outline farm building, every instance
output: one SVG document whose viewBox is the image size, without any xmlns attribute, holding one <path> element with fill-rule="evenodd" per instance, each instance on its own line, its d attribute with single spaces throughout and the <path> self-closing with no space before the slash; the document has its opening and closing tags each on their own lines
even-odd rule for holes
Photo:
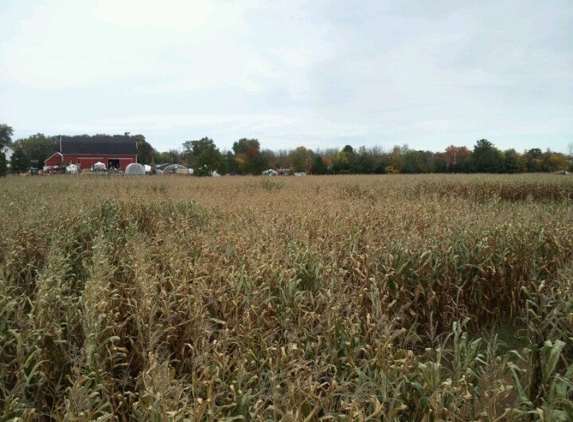
<svg viewBox="0 0 573 422">
<path fill-rule="evenodd" d="M 174 175 L 172 174 L 186 175 L 193 174 L 193 169 L 189 169 L 186 167 L 179 164 L 167 163 L 156 166 L 156 170 L 158 175 Z"/>
<path fill-rule="evenodd" d="M 137 162 L 137 141 L 129 136 L 117 136 L 62 136 L 60 139 L 60 151 L 55 153 L 45 161 L 45 167 L 51 167 L 71 164 L 75 164 L 84 169 L 92 168 L 95 163 L 99 162 L 104 163 L 108 169 L 125 169 L 129 164 Z"/>
</svg>

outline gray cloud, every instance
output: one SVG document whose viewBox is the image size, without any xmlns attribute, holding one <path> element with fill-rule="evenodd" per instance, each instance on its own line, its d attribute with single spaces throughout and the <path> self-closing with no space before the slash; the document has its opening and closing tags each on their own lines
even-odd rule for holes
<svg viewBox="0 0 573 422">
<path fill-rule="evenodd" d="M 68 0 L 38 0 L 30 4 L 9 0 L 0 4 L 0 96 L 0 115 L 21 137 L 38 132 L 141 132 L 160 150 L 179 147 L 183 141 L 209 135 L 225 149 L 240 137 L 259 137 L 264 148 L 293 148 L 299 145 L 322 149 L 350 144 L 389 147 L 406 142 L 411 148 L 439 150 L 450 144 L 473 146 L 477 139 L 487 138 L 502 149 L 548 148 L 564 151 L 573 138 L 573 4 L 567 0 L 533 1 L 498 0 L 468 3 L 456 1 L 329 1 L 275 0 L 199 1 L 166 0 L 165 4 L 145 0 L 135 8 L 133 0 L 118 4 L 109 0 L 87 3 Z"/>
</svg>

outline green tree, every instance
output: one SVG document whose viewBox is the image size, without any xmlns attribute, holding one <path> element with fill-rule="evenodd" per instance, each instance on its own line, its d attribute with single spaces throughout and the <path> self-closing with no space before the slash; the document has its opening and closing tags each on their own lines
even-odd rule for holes
<svg viewBox="0 0 573 422">
<path fill-rule="evenodd" d="M 6 176 L 7 172 L 7 161 L 4 153 L 2 152 L 0 152 L 0 177 L 2 177 Z"/>
<path fill-rule="evenodd" d="M 564 154 L 556 152 L 547 151 L 544 155 L 542 165 L 543 171 L 550 172 L 554 172 L 559 171 L 568 170 L 570 165 L 568 157 Z"/>
<path fill-rule="evenodd" d="M 416 173 L 420 173 L 419 167 L 421 163 L 421 160 L 419 156 L 419 152 L 414 150 L 409 150 L 404 152 L 402 157 L 403 161 L 400 172 L 402 173 L 411 174 Z"/>
<path fill-rule="evenodd" d="M 235 155 L 235 159 L 237 163 L 239 172 L 242 174 L 247 174 L 260 175 L 266 169 L 268 165 L 266 157 L 261 154 L 259 141 L 256 139 L 251 139 L 243 138 L 234 143 L 232 148 Z"/>
<path fill-rule="evenodd" d="M 429 168 L 427 160 L 426 153 L 423 151 L 407 150 L 403 155 L 403 162 L 401 172 L 404 173 L 414 174 L 415 173 L 425 173 L 429 172 Z"/>
<path fill-rule="evenodd" d="M 390 169 L 386 168 L 388 173 L 395 172 L 399 173 L 404 171 L 403 170 L 405 162 L 405 157 L 406 153 L 410 150 L 407 144 L 405 144 L 401 147 L 397 145 L 393 147 L 391 154 L 391 158 Z"/>
<path fill-rule="evenodd" d="M 137 159 L 138 163 L 146 165 L 151 165 L 155 160 L 155 151 L 153 147 L 147 142 L 144 135 L 139 134 L 132 136 L 137 142 Z"/>
<path fill-rule="evenodd" d="M 315 154 L 313 164 L 311 169 L 311 173 L 317 175 L 323 175 L 328 173 L 328 167 L 324 161 L 321 155 Z"/>
<path fill-rule="evenodd" d="M 505 168 L 506 172 L 511 174 L 523 172 L 522 171 L 520 163 L 519 156 L 515 149 L 510 149 L 504 152 Z"/>
<path fill-rule="evenodd" d="M 13 128 L 10 126 L 6 124 L 0 124 L 0 148 L 7 145 L 12 145 Z"/>
<path fill-rule="evenodd" d="M 184 152 L 190 152 L 195 158 L 206 152 L 218 150 L 213 140 L 207 137 L 204 137 L 198 140 L 187 141 L 183 144 L 184 148 Z"/>
<path fill-rule="evenodd" d="M 13 146 L 22 148 L 25 151 L 28 161 L 39 168 L 42 168 L 46 159 L 50 157 L 53 153 L 57 152 L 59 148 L 59 140 L 55 137 L 48 137 L 41 133 L 38 133 L 27 138 L 20 139 L 14 142 Z"/>
<path fill-rule="evenodd" d="M 503 153 L 499 150 L 490 142 L 485 139 L 480 139 L 476 144 L 473 151 L 470 162 L 472 171 L 480 173 L 503 173 L 505 170 Z"/>
<path fill-rule="evenodd" d="M 345 147 L 341 150 L 344 152 L 348 154 L 350 154 L 354 153 L 354 150 L 352 146 L 350 145 L 345 145 Z"/>
<path fill-rule="evenodd" d="M 161 152 L 157 151 L 154 154 L 154 159 L 155 163 L 160 164 L 171 163 L 171 159 L 172 159 L 171 155 L 169 151 L 165 151 Z"/>
<path fill-rule="evenodd" d="M 167 163 L 178 164 L 182 164 L 183 162 L 183 158 L 180 152 L 176 149 L 171 149 L 166 153 L 162 153 L 162 157 L 164 156 L 168 159 L 164 162 Z"/>
<path fill-rule="evenodd" d="M 528 172 L 542 172 L 542 164 L 543 154 L 540 148 L 533 148 L 526 152 L 525 151 L 526 164 Z"/>
<path fill-rule="evenodd" d="M 350 162 L 349 155 L 351 154 L 342 150 L 335 153 L 333 160 L 333 164 L 332 168 L 334 174 L 348 174 L 350 171 Z"/>
<path fill-rule="evenodd" d="M 291 170 L 294 172 L 310 172 L 312 165 L 313 161 L 313 155 L 312 151 L 307 149 L 303 146 L 299 146 L 294 150 L 289 153 L 289 160 L 291 163 Z"/>
<path fill-rule="evenodd" d="M 212 139 L 205 137 L 199 140 L 186 141 L 183 145 L 184 149 L 184 155 L 187 161 L 192 167 L 196 176 L 209 176 L 215 171 L 222 173 L 224 172 L 226 165 L 224 158 Z"/>
<path fill-rule="evenodd" d="M 269 165 L 268 164 L 267 158 L 266 156 L 262 154 L 258 154 L 253 157 L 251 166 L 252 170 L 252 174 L 259 175 L 261 175 L 264 170 L 268 169 Z"/>
<path fill-rule="evenodd" d="M 240 172 L 237 161 L 235 155 L 232 151 L 227 151 L 223 154 L 226 162 L 226 166 L 227 170 L 230 174 L 236 175 Z"/>
<path fill-rule="evenodd" d="M 356 157 L 355 151 L 351 145 L 346 145 L 343 149 L 335 152 L 332 161 L 332 172 L 335 174 L 348 174 L 352 172 L 356 171 L 355 165 Z"/>
<path fill-rule="evenodd" d="M 448 166 L 447 166 L 444 153 L 439 153 L 435 155 L 434 160 L 434 172 L 437 173 L 447 173 L 448 171 Z"/>
<path fill-rule="evenodd" d="M 381 148 L 377 148 L 371 149 L 373 155 L 376 162 L 376 166 L 375 173 L 378 174 L 386 174 L 386 170 L 392 163 L 392 158 L 391 154 L 380 149 Z"/>
<path fill-rule="evenodd" d="M 11 165 L 11 169 L 13 173 L 19 173 L 26 172 L 30 166 L 30 161 L 26 154 L 25 150 L 21 147 L 17 147 L 11 157 L 10 163 Z"/>
<path fill-rule="evenodd" d="M 275 169 L 279 168 L 278 163 L 277 156 L 274 151 L 273 151 L 269 149 L 265 149 L 261 151 L 262 160 L 263 159 L 264 160 L 266 164 L 266 168 L 263 170 L 270 169 Z"/>
<path fill-rule="evenodd" d="M 363 146 L 358 149 L 359 150 L 351 155 L 350 164 L 350 169 L 351 173 L 358 174 L 370 174 L 375 173 L 376 169 L 376 161 L 372 153 Z"/>
</svg>

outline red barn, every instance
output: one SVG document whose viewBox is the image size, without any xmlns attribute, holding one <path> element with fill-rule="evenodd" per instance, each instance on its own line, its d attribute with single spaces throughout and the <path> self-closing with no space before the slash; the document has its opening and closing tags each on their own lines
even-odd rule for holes
<svg viewBox="0 0 573 422">
<path fill-rule="evenodd" d="M 133 138 L 129 136 L 96 136 L 92 137 L 86 136 L 62 136 L 60 139 L 60 152 L 55 153 L 45 161 L 45 167 L 51 167 L 72 164 L 78 165 L 83 169 L 87 169 L 92 168 L 95 163 L 100 162 L 104 163 L 108 169 L 112 168 L 119 169 L 125 169 L 129 164 L 137 162 L 137 141 Z"/>
</svg>

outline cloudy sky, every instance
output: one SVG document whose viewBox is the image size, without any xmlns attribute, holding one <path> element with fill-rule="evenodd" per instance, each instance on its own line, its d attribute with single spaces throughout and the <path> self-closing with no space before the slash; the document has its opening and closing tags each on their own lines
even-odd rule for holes
<svg viewBox="0 0 573 422">
<path fill-rule="evenodd" d="M 478 139 L 486 138 L 499 148 L 523 150 L 535 147 L 565 152 L 573 141 L 573 2 L 569 0 L 413 0 L 409 1 L 357 0 L 1 0 L 0 5 L 0 121 L 15 128 L 14 140 L 39 132 L 49 135 L 140 133 L 160 152 L 179 147 L 185 141 L 210 136 L 221 149 L 229 149 L 240 137 L 257 138 L 265 149 L 290 149 L 302 145 L 312 149 L 351 146 L 383 147 L 407 144 L 410 148 L 439 151 L 452 144 L 472 147 Z"/>
</svg>

